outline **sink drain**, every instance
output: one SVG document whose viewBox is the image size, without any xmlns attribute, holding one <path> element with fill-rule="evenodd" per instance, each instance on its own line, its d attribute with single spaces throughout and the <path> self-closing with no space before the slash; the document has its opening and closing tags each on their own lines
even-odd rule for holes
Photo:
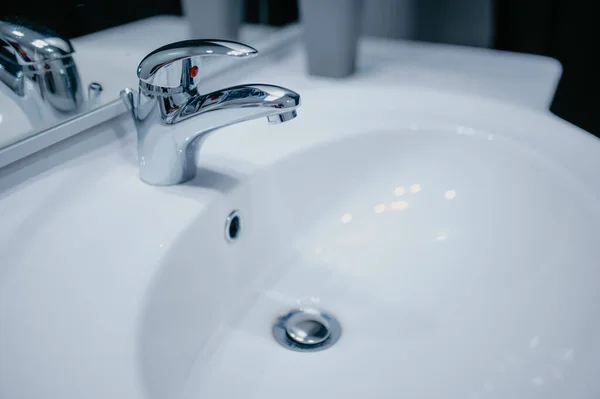
<svg viewBox="0 0 600 399">
<path fill-rule="evenodd" d="M 340 325 L 336 319 L 326 313 L 316 309 L 308 308 L 294 309 L 284 315 L 277 318 L 272 328 L 273 335 L 276 341 L 281 345 L 291 350 L 298 351 L 320 351 L 328 348 L 337 342 L 341 335 L 341 329 Z"/>
</svg>

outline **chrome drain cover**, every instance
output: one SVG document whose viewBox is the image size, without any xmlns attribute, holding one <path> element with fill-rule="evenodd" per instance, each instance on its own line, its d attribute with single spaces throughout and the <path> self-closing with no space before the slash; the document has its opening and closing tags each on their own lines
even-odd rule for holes
<svg viewBox="0 0 600 399">
<path fill-rule="evenodd" d="M 329 338 L 330 334 L 329 330 L 321 322 L 314 320 L 305 320 L 299 322 L 294 325 L 287 326 L 286 331 L 287 335 L 293 340 L 298 343 L 306 345 L 313 345 L 322 343 Z"/>
<path fill-rule="evenodd" d="M 319 351 L 328 348 L 338 341 L 341 335 L 341 329 L 340 325 L 336 319 L 328 314 L 319 310 L 311 308 L 292 309 L 286 314 L 277 318 L 272 327 L 273 336 L 278 343 L 287 348 L 296 351 Z"/>
</svg>

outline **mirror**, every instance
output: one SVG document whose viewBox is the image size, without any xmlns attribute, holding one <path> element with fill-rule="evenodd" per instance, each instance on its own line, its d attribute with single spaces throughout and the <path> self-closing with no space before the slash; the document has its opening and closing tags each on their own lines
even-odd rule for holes
<svg viewBox="0 0 600 399">
<path fill-rule="evenodd" d="M 253 44 L 277 33 L 281 26 L 297 20 L 296 0 L 125 0 L 115 1 L 93 0 L 61 0 L 50 2 L 46 0 L 30 0 L 23 2 L 8 0 L 0 6 L 0 149 L 50 131 L 52 127 L 115 103 L 122 88 L 137 86 L 136 67 L 145 55 L 162 45 L 191 38 L 215 38 L 235 40 Z"/>
</svg>

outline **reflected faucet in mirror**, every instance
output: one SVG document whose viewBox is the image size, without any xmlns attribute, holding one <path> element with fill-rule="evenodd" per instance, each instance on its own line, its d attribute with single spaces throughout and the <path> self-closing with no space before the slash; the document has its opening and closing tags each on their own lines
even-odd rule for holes
<svg viewBox="0 0 600 399">
<path fill-rule="evenodd" d="M 196 174 L 195 154 L 204 137 L 222 127 L 265 116 L 270 124 L 277 124 L 296 118 L 296 109 L 300 104 L 300 94 L 283 87 L 265 84 L 252 84 L 235 86 L 204 94 L 198 93 L 199 71 L 202 56 L 213 56 L 248 57 L 256 55 L 257 51 L 253 48 L 237 42 L 220 40 L 187 40 L 166 45 L 148 54 L 138 66 L 139 87 L 137 92 L 127 88 L 121 92 L 121 97 L 132 114 L 137 131 L 138 159 L 140 178 L 150 185 L 172 185 L 182 183 L 193 178 Z"/>
<path fill-rule="evenodd" d="M 74 50 L 70 41 L 45 28 L 20 21 L 0 21 L 0 90 L 14 100 L 27 116 L 34 128 L 44 128 L 74 116 L 94 105 L 102 88 L 96 83 L 90 86 L 88 102 L 86 101 L 77 67 L 73 58 Z"/>
</svg>

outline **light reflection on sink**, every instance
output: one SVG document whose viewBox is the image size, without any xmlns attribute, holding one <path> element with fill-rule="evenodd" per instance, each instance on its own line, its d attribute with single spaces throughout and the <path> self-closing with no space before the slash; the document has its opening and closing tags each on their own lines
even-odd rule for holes
<svg viewBox="0 0 600 399">
<path fill-rule="evenodd" d="M 160 271 L 149 291 L 139 331 L 139 353 L 143 380 L 149 397 L 222 398 L 328 397 L 365 398 L 571 398 L 600 397 L 600 383 L 595 376 L 600 368 L 600 311 L 598 226 L 600 222 L 597 200 L 600 186 L 583 181 L 571 165 L 510 136 L 453 125 L 440 126 L 373 131 L 293 155 L 258 174 L 209 207 L 177 240 L 162 260 Z M 299 305 L 325 309 L 337 317 L 343 328 L 342 338 L 330 349 L 315 353 L 297 353 L 282 348 L 271 338 L 271 323 L 277 315 Z M 238 210 L 244 224 L 240 239 L 232 244 L 223 239 L 224 220 L 232 210 Z"/>
</svg>

